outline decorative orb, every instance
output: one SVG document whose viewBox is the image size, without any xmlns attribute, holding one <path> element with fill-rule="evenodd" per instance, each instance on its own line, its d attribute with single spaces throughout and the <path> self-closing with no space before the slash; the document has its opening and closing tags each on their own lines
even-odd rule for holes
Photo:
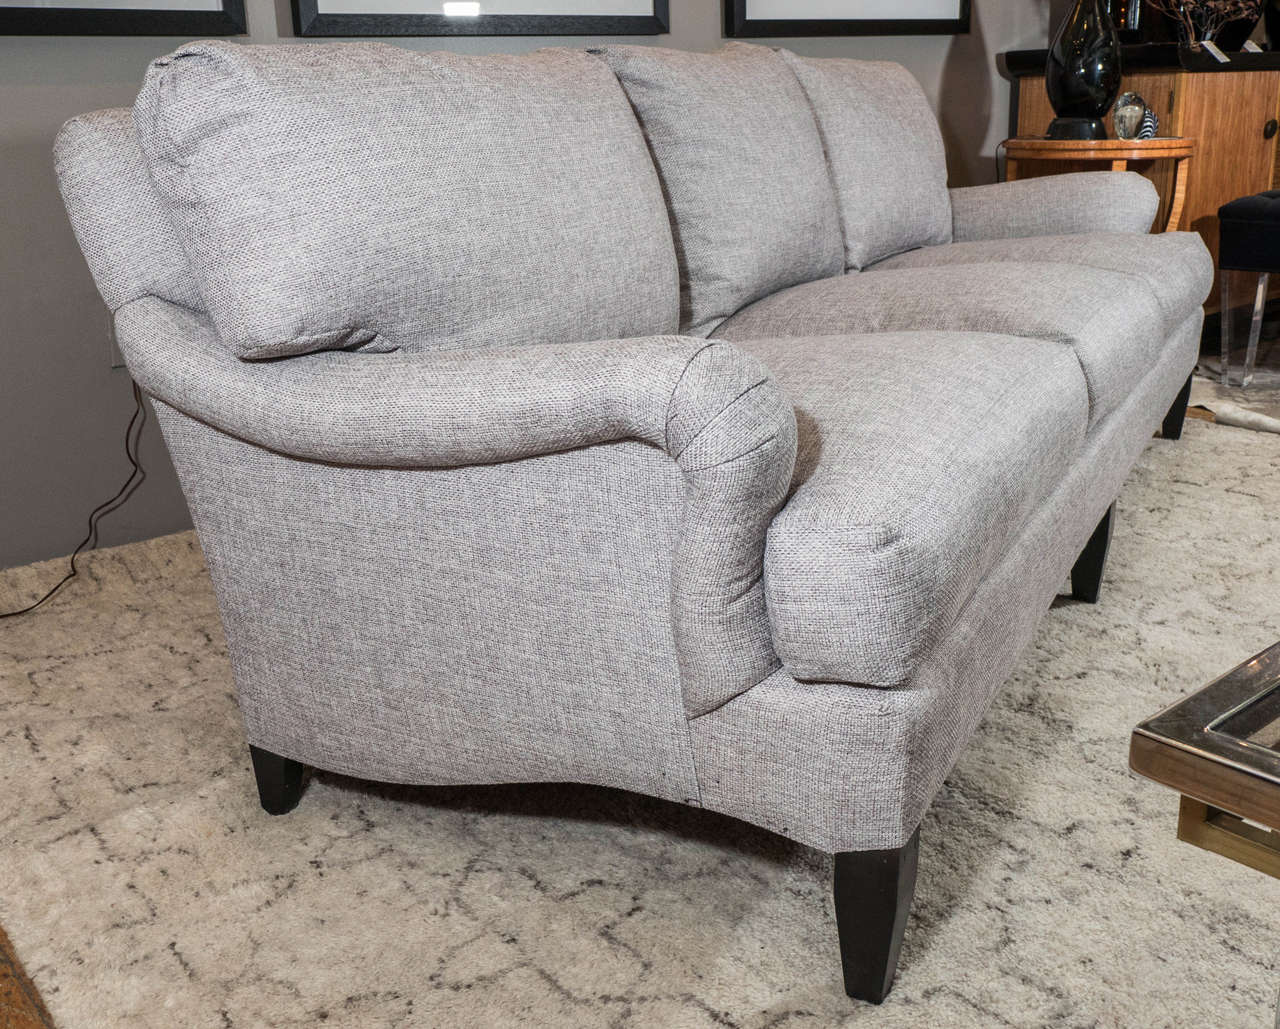
<svg viewBox="0 0 1280 1029">
<path fill-rule="evenodd" d="M 1125 92 L 1116 100 L 1113 111 L 1113 124 L 1116 137 L 1122 139 L 1137 139 L 1142 125 L 1143 118 L 1148 109 L 1142 97 L 1135 92 Z"/>
</svg>

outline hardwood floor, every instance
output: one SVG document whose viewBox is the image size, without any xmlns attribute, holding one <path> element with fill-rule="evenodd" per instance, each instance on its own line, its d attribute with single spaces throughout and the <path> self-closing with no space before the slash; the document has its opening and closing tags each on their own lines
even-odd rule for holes
<svg viewBox="0 0 1280 1029">
<path fill-rule="evenodd" d="M 0 927 L 0 1028 L 5 1029 L 53 1029 L 53 1023 L 44 1006 L 36 989 L 18 960 L 7 936 Z"/>
</svg>

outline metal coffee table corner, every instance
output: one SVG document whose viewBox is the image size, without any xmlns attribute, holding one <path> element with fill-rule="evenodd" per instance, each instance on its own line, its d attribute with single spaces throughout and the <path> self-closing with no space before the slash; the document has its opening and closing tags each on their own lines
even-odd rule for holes
<svg viewBox="0 0 1280 1029">
<path fill-rule="evenodd" d="M 1188 697 L 1138 725 L 1131 736 L 1130 767 L 1139 774 L 1178 790 L 1182 794 L 1177 837 L 1280 879 L 1280 646 L 1279 642 Z"/>
</svg>

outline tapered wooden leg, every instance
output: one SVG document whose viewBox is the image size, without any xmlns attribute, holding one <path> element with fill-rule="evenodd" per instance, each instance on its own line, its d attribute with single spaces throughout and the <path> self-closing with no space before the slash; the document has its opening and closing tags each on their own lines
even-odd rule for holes
<svg viewBox="0 0 1280 1029">
<path fill-rule="evenodd" d="M 1181 435 L 1188 405 L 1193 378 L 1189 377 L 1170 408 L 1162 423 L 1162 438 L 1174 440 L 1179 439 Z M 1227 317 L 1224 311 L 1223 317 Z"/>
<path fill-rule="evenodd" d="M 836 853 L 835 858 L 834 896 L 845 988 L 850 997 L 878 1004 L 887 996 L 893 981 L 914 892 L 917 871 L 919 828 L 907 843 L 899 849 Z"/>
<path fill-rule="evenodd" d="M 293 810 L 299 802 L 302 794 L 305 766 L 298 762 L 251 745 L 250 749 L 261 805 L 266 812 L 272 815 L 283 815 Z"/>
<path fill-rule="evenodd" d="M 1071 574 L 1072 595 L 1074 599 L 1090 603 L 1097 602 L 1111 538 L 1115 505 L 1113 504 L 1104 515 L 1073 567 Z"/>
</svg>

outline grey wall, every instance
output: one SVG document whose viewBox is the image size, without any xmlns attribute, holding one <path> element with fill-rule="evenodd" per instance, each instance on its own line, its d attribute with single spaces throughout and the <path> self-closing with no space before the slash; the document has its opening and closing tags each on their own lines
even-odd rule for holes
<svg viewBox="0 0 1280 1029">
<path fill-rule="evenodd" d="M 66 118 L 89 109 L 131 104 L 147 63 L 183 42 L 174 38 L 0 37 L 0 374 L 0 568 L 69 553 L 82 536 L 89 509 L 114 493 L 128 472 L 121 441 L 132 403 L 126 370 L 112 367 L 108 318 L 76 246 L 56 190 L 49 149 L 58 127 Z M 995 72 L 995 53 L 1046 44 L 1048 8 L 1047 0 L 976 0 L 972 34 L 958 37 L 841 38 L 786 40 L 794 50 L 810 55 L 887 58 L 903 62 L 918 77 L 939 112 L 950 157 L 953 186 L 994 180 L 994 145 L 1006 135 L 1008 86 Z M 154 423 L 149 423 L 141 450 L 149 478 L 128 504 L 103 524 L 102 541 L 106 546 L 187 528 L 187 512 Z M 713 49 L 721 42 L 721 0 L 672 0 L 672 35 L 634 40 L 691 49 Z M 403 45 L 424 49 L 450 48 L 470 52 L 520 50 L 554 44 L 584 46 L 599 41 L 575 39 L 495 38 L 405 40 Z M 272 42 L 292 33 L 288 0 L 247 0 L 250 42 Z"/>
</svg>

